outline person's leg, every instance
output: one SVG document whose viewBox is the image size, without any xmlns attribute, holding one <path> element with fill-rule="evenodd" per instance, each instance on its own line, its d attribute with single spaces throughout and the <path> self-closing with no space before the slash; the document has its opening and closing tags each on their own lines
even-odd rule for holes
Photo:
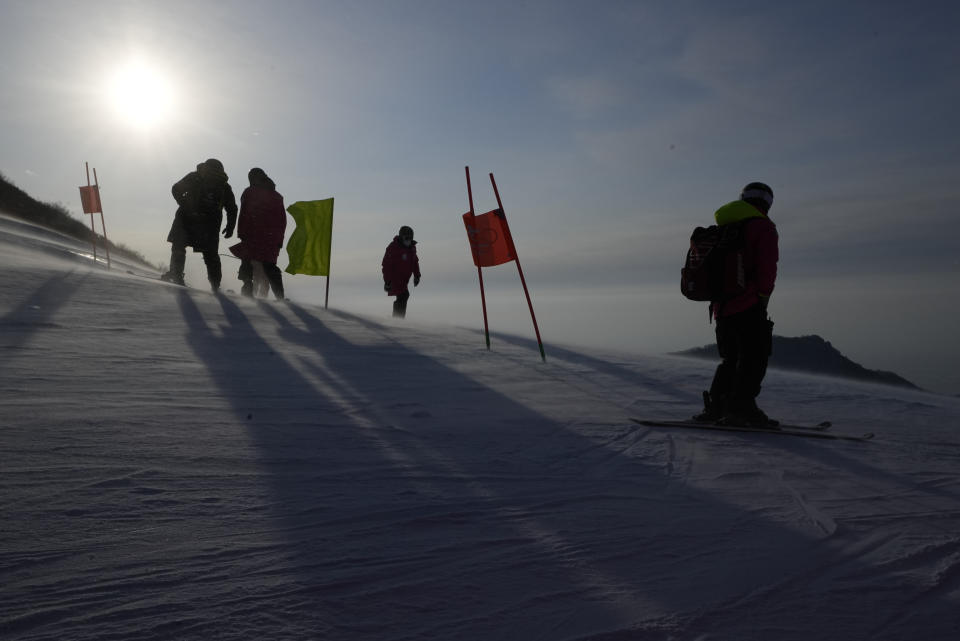
<svg viewBox="0 0 960 641">
<path fill-rule="evenodd" d="M 740 360 L 736 394 L 741 404 L 750 409 L 756 409 L 756 399 L 760 392 L 772 349 L 772 339 L 773 323 L 767 319 L 762 309 L 758 307 L 747 311 L 743 329 Z"/>
<path fill-rule="evenodd" d="M 219 290 L 222 278 L 221 264 L 219 255 L 216 250 L 212 250 L 203 252 L 203 257 L 207 270 L 208 280 L 214 293 Z"/>
<path fill-rule="evenodd" d="M 171 243 L 171 253 L 170 266 L 168 271 L 161 275 L 162 280 L 180 285 L 184 285 L 184 273 L 186 253 L 187 235 L 183 225 L 182 214 L 179 209 L 175 216 L 166 240 Z"/>
<path fill-rule="evenodd" d="M 761 425 L 774 424 L 757 406 L 756 402 L 767 367 L 772 345 L 772 333 L 773 323 L 767 319 L 765 311 L 759 305 L 734 316 L 737 340 L 736 368 L 727 405 L 727 415 L 735 422 Z"/>
<path fill-rule="evenodd" d="M 171 257 L 169 270 L 161 276 L 162 280 L 180 285 L 184 285 L 184 275 L 186 252 L 185 246 L 172 245 L 171 250 Z"/>
<path fill-rule="evenodd" d="M 279 267 L 274 263 L 262 262 L 262 268 L 265 276 L 274 295 L 277 300 L 283 300 L 285 296 L 282 278 L 282 273 Z"/>
<path fill-rule="evenodd" d="M 240 267 L 238 271 L 238 279 L 242 282 L 241 295 L 250 297 L 253 296 L 253 267 L 250 261 L 245 259 L 241 259 Z"/>
<path fill-rule="evenodd" d="M 262 261 L 251 261 L 253 272 L 253 282 L 252 284 L 253 296 L 263 298 L 269 293 L 269 282 L 264 271 L 264 267 Z"/>
<path fill-rule="evenodd" d="M 703 420 L 717 420 L 722 417 L 732 396 L 736 380 L 739 352 L 739 336 L 735 317 L 722 317 L 716 320 L 716 328 L 715 332 L 718 350 L 721 361 L 716 368 L 703 413 L 696 418 Z"/>
<path fill-rule="evenodd" d="M 406 312 L 407 302 L 410 295 L 408 291 L 404 291 L 397 295 L 393 307 L 393 317 L 404 318 Z"/>
</svg>

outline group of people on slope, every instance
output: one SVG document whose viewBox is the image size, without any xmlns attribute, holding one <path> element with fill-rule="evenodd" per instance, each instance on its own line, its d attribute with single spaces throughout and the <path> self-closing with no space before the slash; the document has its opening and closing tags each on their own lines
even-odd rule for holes
<svg viewBox="0 0 960 641">
<path fill-rule="evenodd" d="M 242 192 L 239 209 L 222 162 L 212 158 L 198 164 L 196 170 L 189 173 L 173 185 L 172 194 L 178 206 L 167 240 L 171 245 L 170 269 L 161 276 L 162 280 L 183 285 L 187 246 L 202 254 L 211 288 L 216 292 L 221 288 L 222 272 L 219 251 L 219 237 L 225 209 L 227 221 L 222 233 L 224 238 L 231 238 L 236 227 L 241 242 L 229 248 L 241 261 L 238 276 L 242 283 L 241 294 L 253 296 L 255 271 L 261 269 L 276 299 L 284 299 L 282 276 L 276 262 L 283 243 L 286 226 L 286 213 L 282 197 L 276 190 L 275 184 L 261 168 L 253 168 L 248 173 L 249 186 Z"/>
<path fill-rule="evenodd" d="M 262 274 L 277 300 L 284 299 L 283 275 L 276 263 L 284 241 L 286 226 L 286 212 L 282 195 L 277 192 L 275 183 L 262 168 L 253 168 L 248 173 L 249 186 L 242 192 L 239 209 L 222 162 L 211 157 L 172 186 L 172 194 L 178 206 L 167 240 L 171 245 L 170 268 L 160 279 L 183 286 L 187 246 L 202 254 L 211 288 L 216 292 L 221 288 L 222 272 L 219 250 L 219 236 L 225 210 L 227 220 L 222 232 L 224 238 L 231 238 L 235 228 L 240 241 L 229 250 L 241 260 L 238 277 L 242 283 L 241 294 L 254 297 L 258 272 Z M 412 275 L 416 287 L 421 277 L 413 230 L 403 225 L 386 250 L 382 262 L 384 289 L 388 295 L 396 297 L 393 309 L 393 316 L 404 317 L 409 296 L 408 284 Z"/>
<path fill-rule="evenodd" d="M 772 347 L 773 324 L 766 311 L 776 280 L 779 255 L 777 228 L 768 216 L 773 200 L 773 190 L 765 183 L 753 182 L 744 187 L 739 199 L 721 207 L 715 214 L 716 223 L 721 226 L 746 221 L 742 251 L 743 293 L 712 305 L 720 361 L 709 390 L 704 392 L 704 408 L 695 420 L 774 428 L 777 424 L 756 405 Z M 172 193 L 179 206 L 167 239 L 172 245 L 169 271 L 162 275 L 164 280 L 182 285 L 187 246 L 202 254 L 212 290 L 219 291 L 222 277 L 218 246 L 224 209 L 228 220 L 221 233 L 230 239 L 236 226 L 241 243 L 229 248 L 242 261 L 238 274 L 244 295 L 253 296 L 255 270 L 260 266 L 276 299 L 285 298 L 281 274 L 276 262 L 285 237 L 286 217 L 283 199 L 264 170 L 255 167 L 248 172 L 249 185 L 242 194 L 239 210 L 222 163 L 210 158 L 173 185 Z M 408 286 L 411 276 L 416 287 L 422 278 L 412 229 L 404 224 L 386 249 L 381 265 L 385 292 L 394 297 L 393 316 L 404 318 L 410 294 Z"/>
</svg>

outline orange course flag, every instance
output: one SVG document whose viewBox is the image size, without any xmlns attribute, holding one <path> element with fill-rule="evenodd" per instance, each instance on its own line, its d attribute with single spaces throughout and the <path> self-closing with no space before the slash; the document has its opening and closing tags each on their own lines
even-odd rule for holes
<svg viewBox="0 0 960 641">
<path fill-rule="evenodd" d="M 79 186 L 82 206 L 84 213 L 93 213 L 102 212 L 102 207 L 100 198 L 98 185 L 92 185 L 90 186 Z"/>
<path fill-rule="evenodd" d="M 496 209 L 480 215 L 475 215 L 469 212 L 463 215 L 465 225 L 473 257 L 474 264 L 479 267 L 490 267 L 506 263 L 516 259 L 516 252 L 506 219 L 501 210 Z"/>
</svg>

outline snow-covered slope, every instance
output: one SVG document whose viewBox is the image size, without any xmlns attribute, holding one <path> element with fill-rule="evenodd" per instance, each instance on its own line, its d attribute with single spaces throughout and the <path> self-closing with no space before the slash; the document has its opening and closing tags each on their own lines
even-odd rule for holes
<svg viewBox="0 0 960 641">
<path fill-rule="evenodd" d="M 105 267 L 108 263 L 113 270 L 142 275 L 155 275 L 154 270 L 144 263 L 115 252 L 108 258 L 105 248 L 99 240 L 96 249 L 92 244 L 83 242 L 78 239 L 48 228 L 0 212 L 0 240 L 6 244 L 10 244 L 28 251 L 35 257 L 39 255 L 48 255 L 86 264 L 95 263 Z"/>
<path fill-rule="evenodd" d="M 267 303 L 191 290 L 47 256 L 7 238 L 0 247 L 0 639 L 204 639 L 537 640 L 960 639 L 960 399 L 773 371 L 760 400 L 771 416 L 798 421 L 834 420 L 836 430 L 877 433 L 868 444 L 777 436 L 641 428 L 627 417 L 684 417 L 695 411 L 712 365 L 681 358 L 571 351 L 548 343 L 545 365 L 528 340 L 495 338 L 489 353 L 476 330 L 399 323 L 296 302 Z"/>
</svg>

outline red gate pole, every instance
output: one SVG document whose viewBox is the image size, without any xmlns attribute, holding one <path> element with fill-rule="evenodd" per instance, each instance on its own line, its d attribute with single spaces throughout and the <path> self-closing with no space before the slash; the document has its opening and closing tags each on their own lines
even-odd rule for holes
<svg viewBox="0 0 960 641">
<path fill-rule="evenodd" d="M 542 359 L 545 362 L 546 361 L 544 349 L 534 311 L 532 303 L 522 270 L 518 254 L 514 245 L 511 232 L 508 237 L 509 238 L 510 248 L 513 254 L 531 315 Z M 506 217 L 501 200 L 492 171 L 489 175 L 498 205 L 499 210 L 506 223 Z"/>
<path fill-rule="evenodd" d="M 481 297 L 486 345 L 488 350 L 490 349 L 490 339 L 488 325 L 488 319 L 485 301 L 485 293 L 481 266 L 477 265 L 478 276 L 481 292 Z M 474 203 L 473 203 L 471 182 L 468 165 L 465 169 L 469 203 L 469 212 L 471 217 L 475 217 Z"/>
<path fill-rule="evenodd" d="M 91 211 L 91 227 L 94 263 L 96 263 L 97 259 L 96 240 L 96 236 L 94 220 L 93 214 Z M 89 163 L 85 161 L 86 172 L 87 178 L 87 182 L 88 194 L 91 190 Z"/>
<path fill-rule="evenodd" d="M 102 199 L 100 198 L 99 187 L 96 169 L 94 167 L 94 184 L 96 188 L 97 197 L 101 216 L 101 220 L 105 245 L 105 249 L 107 260 L 107 266 L 109 270 L 111 267 L 111 263 L 109 249 L 109 243 L 105 227 L 104 215 L 102 205 Z M 92 213 L 91 215 L 91 222 L 92 220 Z"/>
</svg>

